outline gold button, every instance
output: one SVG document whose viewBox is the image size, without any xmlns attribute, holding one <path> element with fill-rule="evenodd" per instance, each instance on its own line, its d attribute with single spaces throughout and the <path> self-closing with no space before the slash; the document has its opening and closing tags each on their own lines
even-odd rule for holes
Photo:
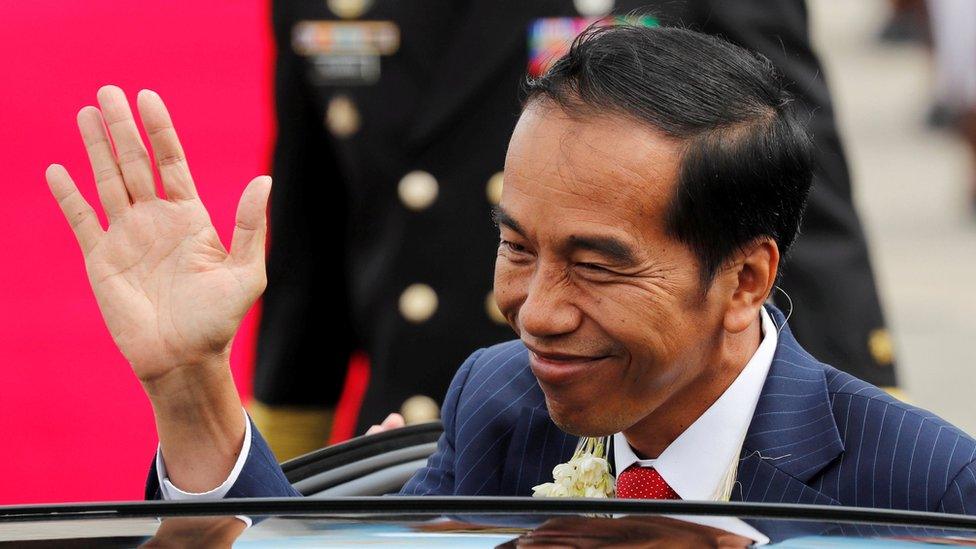
<svg viewBox="0 0 976 549">
<path fill-rule="evenodd" d="M 595 17 L 607 15 L 614 7 L 614 0 L 574 0 L 575 7 L 582 16 Z"/>
<path fill-rule="evenodd" d="M 500 310 L 495 299 L 493 292 L 489 292 L 485 300 L 485 307 L 487 314 L 491 320 L 501 325 L 506 325 L 507 323 L 506 318 Z"/>
<path fill-rule="evenodd" d="M 894 360 L 894 346 L 890 334 L 887 329 L 874 329 L 869 333 L 868 346 L 871 354 L 876 363 L 880 366 L 890 366 Z"/>
<path fill-rule="evenodd" d="M 327 6 L 335 15 L 345 19 L 357 18 L 364 14 L 372 5 L 372 0 L 327 0 Z"/>
<path fill-rule="evenodd" d="M 486 186 L 486 192 L 488 200 L 492 205 L 496 205 L 500 202 L 502 194 L 504 179 L 504 172 L 496 172 L 489 180 Z"/>
<path fill-rule="evenodd" d="M 359 113 L 354 103 L 349 97 L 342 95 L 337 95 L 330 100 L 327 108 L 326 117 L 326 124 L 331 133 L 337 137 L 344 138 L 353 135 L 360 128 L 360 118 Z"/>
<path fill-rule="evenodd" d="M 399 308 L 403 317 L 409 321 L 415 323 L 421 323 L 429 319 L 434 313 L 438 306 L 438 298 L 436 292 L 429 286 L 425 284 L 417 283 L 407 287 L 401 295 L 399 301 Z"/>
<path fill-rule="evenodd" d="M 407 399 L 403 404 L 401 408 L 401 414 L 404 418 L 406 424 L 409 425 L 433 421 L 439 419 L 439 407 L 433 399 L 424 395 L 416 395 Z"/>
<path fill-rule="evenodd" d="M 430 206 L 436 199 L 438 194 L 438 185 L 437 181 L 430 173 L 423 171 L 412 171 L 404 176 L 400 181 L 398 187 L 399 196 L 403 204 L 408 208 L 415 211 L 423 210 Z"/>
</svg>

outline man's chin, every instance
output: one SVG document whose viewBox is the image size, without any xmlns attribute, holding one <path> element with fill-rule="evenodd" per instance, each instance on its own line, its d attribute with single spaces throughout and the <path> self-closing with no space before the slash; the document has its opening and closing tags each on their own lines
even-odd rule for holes
<svg viewBox="0 0 976 549">
<path fill-rule="evenodd" d="M 581 437 L 598 437 L 609 436 L 621 431 L 623 428 L 609 418 L 599 413 L 591 407 L 585 407 L 567 406 L 561 403 L 555 402 L 546 396 L 546 404 L 551 419 L 562 432 Z"/>
</svg>

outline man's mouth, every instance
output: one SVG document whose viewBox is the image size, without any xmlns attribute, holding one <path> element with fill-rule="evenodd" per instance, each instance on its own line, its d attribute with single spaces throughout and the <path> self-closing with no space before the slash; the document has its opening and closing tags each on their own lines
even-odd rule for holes
<svg viewBox="0 0 976 549">
<path fill-rule="evenodd" d="M 571 354 L 539 350 L 528 347 L 530 368 L 539 381 L 552 385 L 558 385 L 572 383 L 588 373 L 590 369 L 611 356 L 607 355 L 596 356 Z"/>
</svg>

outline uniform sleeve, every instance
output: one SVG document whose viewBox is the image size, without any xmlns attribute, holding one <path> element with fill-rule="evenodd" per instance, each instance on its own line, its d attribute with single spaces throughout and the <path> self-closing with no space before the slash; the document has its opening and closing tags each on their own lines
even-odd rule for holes
<svg viewBox="0 0 976 549">
<path fill-rule="evenodd" d="M 441 412 L 444 430 L 438 441 L 436 451 L 428 459 L 426 466 L 419 469 L 401 490 L 400 495 L 407 496 L 436 495 L 453 495 L 455 483 L 455 463 L 456 415 L 458 404 L 471 369 L 485 349 L 479 349 L 469 356 L 461 366 L 452 381 L 444 401 Z"/>
<path fill-rule="evenodd" d="M 344 381 L 350 353 L 360 346 L 352 325 L 346 281 L 346 195 L 331 137 L 325 130 L 314 87 L 309 83 L 306 60 L 295 53 L 291 45 L 291 31 L 295 16 L 289 11 L 300 7 L 300 2 L 275 1 L 273 7 L 277 53 L 275 69 L 275 111 L 277 126 L 272 173 L 274 181 L 270 199 L 270 245 L 267 266 L 267 288 L 263 298 L 254 377 L 254 396 L 265 405 L 333 407 L 338 400 Z"/>
<path fill-rule="evenodd" d="M 772 61 L 795 100 L 794 105 L 801 120 L 807 121 L 815 146 L 815 173 L 800 234 L 783 266 L 780 285 L 790 297 L 794 309 L 804 313 L 790 318 L 791 328 L 800 343 L 817 358 L 878 386 L 896 386 L 895 369 L 890 356 L 872 354 L 869 342 L 872 336 L 885 335 L 885 323 L 863 229 L 853 203 L 849 170 L 835 120 L 831 98 L 823 70 L 811 44 L 806 7 L 802 0 L 780 0 L 773 2 L 762 0 L 704 0 L 690 3 L 694 14 L 688 22 L 698 30 L 721 36 L 748 49 L 761 53 Z M 786 299 L 778 295 L 774 299 L 785 307 Z"/>
<path fill-rule="evenodd" d="M 963 467 L 950 483 L 938 507 L 939 512 L 958 514 L 976 515 L 976 462 L 972 462 Z"/>
</svg>

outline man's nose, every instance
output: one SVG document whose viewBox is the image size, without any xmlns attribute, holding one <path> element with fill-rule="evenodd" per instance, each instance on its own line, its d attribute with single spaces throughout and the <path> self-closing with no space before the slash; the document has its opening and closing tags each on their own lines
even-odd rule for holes
<svg viewBox="0 0 976 549">
<path fill-rule="evenodd" d="M 519 328 L 536 337 L 554 336 L 572 332 L 579 327 L 582 315 L 573 300 L 574 288 L 566 278 L 567 274 L 557 267 L 540 267 L 535 273 L 527 292 L 526 297 L 518 312 Z"/>
</svg>

